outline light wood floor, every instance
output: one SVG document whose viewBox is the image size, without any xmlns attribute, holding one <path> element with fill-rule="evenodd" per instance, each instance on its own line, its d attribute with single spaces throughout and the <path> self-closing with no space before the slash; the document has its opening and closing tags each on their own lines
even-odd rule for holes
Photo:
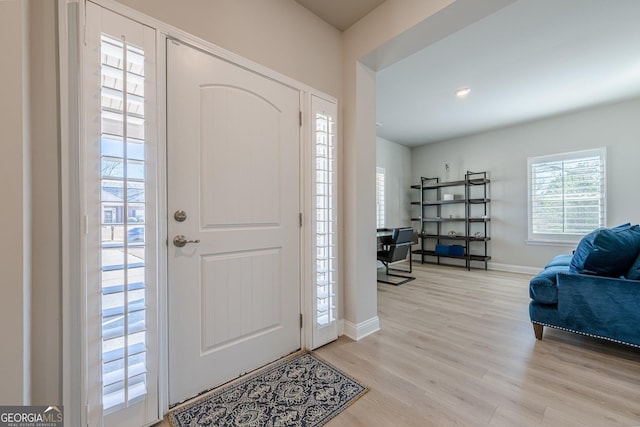
<svg viewBox="0 0 640 427">
<path fill-rule="evenodd" d="M 546 328 L 543 340 L 536 342 L 528 316 L 528 283 L 530 276 L 510 273 L 413 264 L 416 280 L 400 286 L 378 284 L 378 304 L 382 330 L 357 342 L 344 338 L 316 350 L 316 354 L 367 385 L 370 391 L 326 425 L 330 427 L 417 426 L 640 426 L 640 349 L 629 347 Z"/>
</svg>

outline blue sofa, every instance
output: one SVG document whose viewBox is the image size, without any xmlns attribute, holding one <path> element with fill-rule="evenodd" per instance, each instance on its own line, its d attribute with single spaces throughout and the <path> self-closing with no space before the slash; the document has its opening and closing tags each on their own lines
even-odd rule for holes
<svg viewBox="0 0 640 427">
<path fill-rule="evenodd" d="M 634 346 L 640 348 L 640 228 L 636 225 L 624 224 L 618 227 L 598 229 L 584 237 L 579 244 L 573 254 L 558 255 L 552 259 L 538 275 L 531 279 L 529 289 L 531 299 L 529 311 L 535 335 L 538 340 L 542 339 L 544 326 L 556 328 Z"/>
</svg>

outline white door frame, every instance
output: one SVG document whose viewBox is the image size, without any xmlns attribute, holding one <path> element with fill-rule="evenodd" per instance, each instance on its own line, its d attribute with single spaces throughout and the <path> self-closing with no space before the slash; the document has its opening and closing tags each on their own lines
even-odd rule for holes
<svg viewBox="0 0 640 427">
<path fill-rule="evenodd" d="M 61 164 L 62 260 L 62 302 L 63 404 L 65 408 L 65 421 L 70 425 L 87 425 L 86 398 L 87 383 L 84 317 L 86 308 L 83 302 L 81 241 L 85 228 L 80 216 L 81 173 L 83 166 L 80 162 L 80 146 L 84 117 L 82 101 L 83 89 L 81 85 L 83 50 L 85 0 L 58 0 L 58 6 Z M 331 96 L 268 68 L 135 10 L 113 0 L 91 0 L 103 7 L 156 29 L 157 35 L 157 84 L 158 120 L 157 124 L 158 146 L 158 214 L 159 241 L 167 241 L 166 160 L 166 51 L 164 47 L 167 40 L 177 39 L 220 58 L 300 90 L 303 123 L 300 129 L 300 165 L 301 169 L 300 196 L 303 219 L 312 214 L 305 200 L 310 197 L 311 165 L 310 95 L 315 95 L 337 104 L 337 100 Z M 160 361 L 159 386 L 160 416 L 168 412 L 167 275 L 167 245 L 160 245 L 158 264 L 158 304 Z M 303 230 L 301 241 L 303 247 L 301 265 L 301 308 L 304 319 L 313 319 L 311 298 L 313 294 L 309 259 L 311 250 L 310 231 Z M 302 349 L 311 348 L 312 323 L 305 320 L 301 335 Z M 302 222 L 306 228 L 308 221 Z"/>
</svg>

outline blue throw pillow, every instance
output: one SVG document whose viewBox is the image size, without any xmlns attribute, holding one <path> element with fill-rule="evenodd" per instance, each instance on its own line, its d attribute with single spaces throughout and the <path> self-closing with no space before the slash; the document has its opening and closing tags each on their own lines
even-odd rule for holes
<svg viewBox="0 0 640 427">
<path fill-rule="evenodd" d="M 570 263 L 570 271 L 578 273 L 586 273 L 585 268 L 586 259 L 594 248 L 594 242 L 596 237 L 601 231 L 607 228 L 599 228 L 586 235 L 582 238 L 572 256 Z M 611 230 L 626 230 L 631 227 L 631 223 L 626 223 L 613 228 Z"/>
<path fill-rule="evenodd" d="M 626 274 L 640 252 L 640 226 L 625 224 L 617 227 L 598 229 L 584 237 L 580 242 L 571 260 L 570 271 L 579 273 L 612 277 L 619 277 Z"/>
<path fill-rule="evenodd" d="M 636 280 L 640 280 L 640 254 L 625 275 L 626 279 Z"/>
</svg>

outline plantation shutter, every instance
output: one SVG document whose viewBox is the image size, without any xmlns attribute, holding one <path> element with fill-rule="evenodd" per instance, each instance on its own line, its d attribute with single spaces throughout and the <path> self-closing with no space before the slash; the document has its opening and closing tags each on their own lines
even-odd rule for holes
<svg viewBox="0 0 640 427">
<path fill-rule="evenodd" d="M 385 227 L 385 169 L 381 167 L 377 167 L 376 172 L 376 216 L 377 228 L 381 228 Z"/>
<path fill-rule="evenodd" d="M 335 104 L 312 95 L 312 133 L 314 166 L 313 181 L 313 200 L 315 211 L 312 222 L 312 264 L 314 313 L 312 337 L 312 347 L 316 348 L 336 339 L 338 335 L 337 323 L 338 289 L 337 217 L 338 213 L 337 196 L 337 149 L 336 120 L 337 110 Z"/>
<path fill-rule="evenodd" d="M 86 135 L 84 139 L 85 155 L 87 239 L 86 250 L 87 266 L 86 277 L 87 359 L 88 425 L 146 425 L 159 419 L 158 392 L 157 265 L 156 144 L 154 128 L 155 118 L 155 30 L 89 2 L 87 6 L 87 46 L 85 50 Z"/>
<path fill-rule="evenodd" d="M 535 236 L 581 236 L 605 224 L 606 203 L 605 192 L 605 149 L 599 149 L 579 152 L 533 158 L 529 159 L 530 183 L 530 234 L 535 240 Z"/>
</svg>

